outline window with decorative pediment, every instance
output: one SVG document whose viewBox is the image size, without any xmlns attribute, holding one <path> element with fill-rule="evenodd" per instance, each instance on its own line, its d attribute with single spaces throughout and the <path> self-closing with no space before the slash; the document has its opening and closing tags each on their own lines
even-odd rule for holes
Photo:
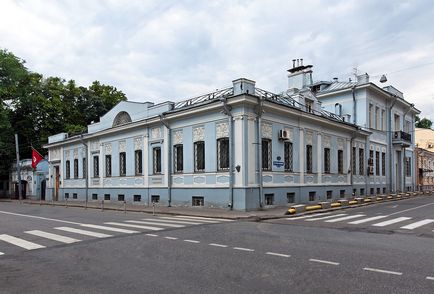
<svg viewBox="0 0 434 294">
<path fill-rule="evenodd" d="M 129 123 L 132 121 L 130 116 L 127 112 L 123 111 L 119 113 L 118 113 L 115 118 L 113 123 L 113 127 Z"/>
</svg>

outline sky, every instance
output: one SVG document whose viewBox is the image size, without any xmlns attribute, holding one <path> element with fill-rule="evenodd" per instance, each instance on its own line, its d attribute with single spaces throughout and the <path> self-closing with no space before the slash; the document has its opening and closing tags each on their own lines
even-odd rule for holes
<svg viewBox="0 0 434 294">
<path fill-rule="evenodd" d="M 421 116 L 434 119 L 434 6 L 430 0 L 401 1 L 397 0 L 372 1 L 334 0 L 323 1 L 315 0 L 212 1 L 82 0 L 60 1 L 44 0 L 0 0 L 0 48 L 7 49 L 26 61 L 27 69 L 49 76 L 58 76 L 68 80 L 72 79 L 82 86 L 87 86 L 96 80 L 115 87 L 124 92 L 130 101 L 178 101 L 232 86 L 232 80 L 243 77 L 256 81 L 257 87 L 276 93 L 287 90 L 287 71 L 292 65 L 292 59 L 303 58 L 305 64 L 313 64 L 313 80 L 330 80 L 335 77 L 343 80 L 354 79 L 355 67 L 359 74 L 367 72 L 371 76 L 371 80 L 381 86 L 392 85 L 404 92 L 404 97 L 422 111 Z M 381 74 L 386 74 L 388 83 L 378 84 Z"/>
</svg>

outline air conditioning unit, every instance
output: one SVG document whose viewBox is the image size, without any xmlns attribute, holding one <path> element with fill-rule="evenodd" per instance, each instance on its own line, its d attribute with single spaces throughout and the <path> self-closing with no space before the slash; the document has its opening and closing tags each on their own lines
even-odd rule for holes
<svg viewBox="0 0 434 294">
<path fill-rule="evenodd" d="M 282 140 L 288 140 L 290 139 L 290 135 L 288 131 L 284 130 L 280 130 L 279 133 L 279 139 Z"/>
<path fill-rule="evenodd" d="M 373 175 L 374 173 L 374 166 L 369 166 L 368 169 L 368 173 L 369 175 Z"/>
</svg>

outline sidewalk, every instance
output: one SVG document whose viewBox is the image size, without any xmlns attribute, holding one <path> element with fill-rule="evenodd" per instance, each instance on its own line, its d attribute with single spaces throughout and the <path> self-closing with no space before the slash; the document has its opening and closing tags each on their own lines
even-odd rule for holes
<svg viewBox="0 0 434 294">
<path fill-rule="evenodd" d="M 286 206 L 274 207 L 266 208 L 262 210 L 252 211 L 239 211 L 220 208 L 190 207 L 169 207 L 157 204 L 155 208 L 147 205 L 126 203 L 116 203 L 104 202 L 103 207 L 101 201 L 89 201 L 87 206 L 89 209 L 102 210 L 113 210 L 131 212 L 136 212 L 153 213 L 154 209 L 156 214 L 177 215 L 195 216 L 215 218 L 234 219 L 243 219 L 252 221 L 288 217 L 285 213 L 289 208 Z M 74 200 L 53 202 L 49 201 L 39 201 L 26 199 L 22 201 L 23 204 L 40 205 L 66 207 L 85 207 L 85 202 Z M 0 202 L 9 202 L 18 203 L 20 202 L 17 200 L 0 199 Z"/>
</svg>

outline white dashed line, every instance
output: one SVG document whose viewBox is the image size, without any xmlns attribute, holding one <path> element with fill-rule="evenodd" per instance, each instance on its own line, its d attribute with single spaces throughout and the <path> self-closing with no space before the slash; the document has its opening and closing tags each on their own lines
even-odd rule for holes
<svg viewBox="0 0 434 294">
<path fill-rule="evenodd" d="M 82 241 L 81 240 L 64 236 L 47 232 L 42 231 L 38 230 L 34 230 L 30 231 L 26 231 L 25 233 L 48 239 L 56 241 L 63 243 L 70 244 L 78 242 Z"/>
<path fill-rule="evenodd" d="M 200 243 L 200 241 L 195 240 L 191 240 L 185 239 L 187 240 L 183 240 L 183 241 L 191 243 Z"/>
<path fill-rule="evenodd" d="M 4 241 L 8 243 L 12 244 L 25 249 L 30 250 L 36 249 L 45 248 L 45 246 L 41 245 L 31 242 L 18 238 L 6 234 L 2 234 L 1 236 L 0 234 L 0 240 Z"/>
<path fill-rule="evenodd" d="M 216 247 L 226 248 L 229 246 L 226 245 L 214 243 L 211 243 L 208 245 Z"/>
<path fill-rule="evenodd" d="M 362 270 L 375 272 L 382 273 L 396 275 L 402 275 L 402 273 L 401 272 L 397 272 L 385 270 L 378 269 L 372 268 L 362 268 L 364 269 Z"/>
<path fill-rule="evenodd" d="M 317 214 L 313 214 L 309 215 L 299 216 L 294 217 L 286 218 L 286 220 L 295 220 L 309 218 L 316 217 L 320 216 Z M 321 216 L 329 215 L 332 213 L 322 213 Z"/>
<path fill-rule="evenodd" d="M 168 236 L 164 237 L 165 239 L 172 240 L 176 240 L 179 238 L 175 237 L 171 237 Z"/>
<path fill-rule="evenodd" d="M 253 249 L 238 247 L 233 247 L 234 250 L 238 250 L 243 251 L 253 252 L 255 250 Z"/>
<path fill-rule="evenodd" d="M 427 276 L 426 279 L 429 280 L 434 280 L 434 277 Z"/>
<path fill-rule="evenodd" d="M 371 226 L 382 227 L 387 226 L 393 224 L 407 220 L 411 219 L 411 217 L 400 217 L 386 221 L 374 224 Z"/>
<path fill-rule="evenodd" d="M 234 221 L 229 219 L 213 218 L 200 217 L 192 216 L 176 216 L 174 217 L 183 218 L 193 219 L 202 220 L 218 221 L 225 222 L 230 222 Z"/>
<path fill-rule="evenodd" d="M 359 214 L 355 215 L 352 215 L 339 218 L 338 218 L 333 219 L 329 220 L 324 221 L 328 223 L 333 223 L 342 221 L 356 218 L 362 217 L 366 216 L 363 214 Z"/>
<path fill-rule="evenodd" d="M 0 256 L 3 255 L 5 254 L 2 252 L 0 252 Z"/>
<path fill-rule="evenodd" d="M 420 227 L 434 222 L 434 219 L 425 219 L 402 227 L 401 228 L 401 229 L 405 229 L 412 230 Z"/>
<path fill-rule="evenodd" d="M 314 262 L 326 264 L 333 265 L 339 265 L 339 263 L 330 261 L 315 259 L 309 259 L 309 261 Z"/>
<path fill-rule="evenodd" d="M 378 216 L 370 217 L 368 218 L 354 221 L 347 223 L 350 224 L 360 224 L 368 222 L 373 221 L 384 218 L 389 217 L 386 215 L 382 215 Z"/>
<path fill-rule="evenodd" d="M 145 234 L 146 236 L 157 237 L 159 236 L 155 234 Z"/>
<path fill-rule="evenodd" d="M 267 255 L 269 255 L 283 257 L 289 258 L 290 256 L 291 255 L 277 253 L 271 252 L 266 252 Z"/>
<path fill-rule="evenodd" d="M 66 227 L 57 227 L 54 229 L 74 233 L 75 233 L 93 237 L 100 238 L 112 237 L 112 235 L 105 234 L 101 233 L 84 230 L 74 228 Z"/>
<path fill-rule="evenodd" d="M 86 227 L 102 230 L 112 231 L 117 232 L 131 234 L 135 233 L 139 233 L 138 231 L 123 229 L 111 227 L 98 225 L 88 224 L 81 224 L 81 226 Z"/>
<path fill-rule="evenodd" d="M 348 214 L 334 214 L 336 215 L 332 215 L 324 217 L 312 218 L 304 220 L 306 221 L 315 221 L 319 220 L 330 219 L 336 217 L 345 216 Z"/>
<path fill-rule="evenodd" d="M 156 231 L 163 230 L 163 228 L 149 226 L 139 225 L 128 224 L 116 222 L 105 222 L 105 224 L 118 226 L 122 226 L 132 228 L 137 228 L 147 230 L 151 230 Z"/>
</svg>

